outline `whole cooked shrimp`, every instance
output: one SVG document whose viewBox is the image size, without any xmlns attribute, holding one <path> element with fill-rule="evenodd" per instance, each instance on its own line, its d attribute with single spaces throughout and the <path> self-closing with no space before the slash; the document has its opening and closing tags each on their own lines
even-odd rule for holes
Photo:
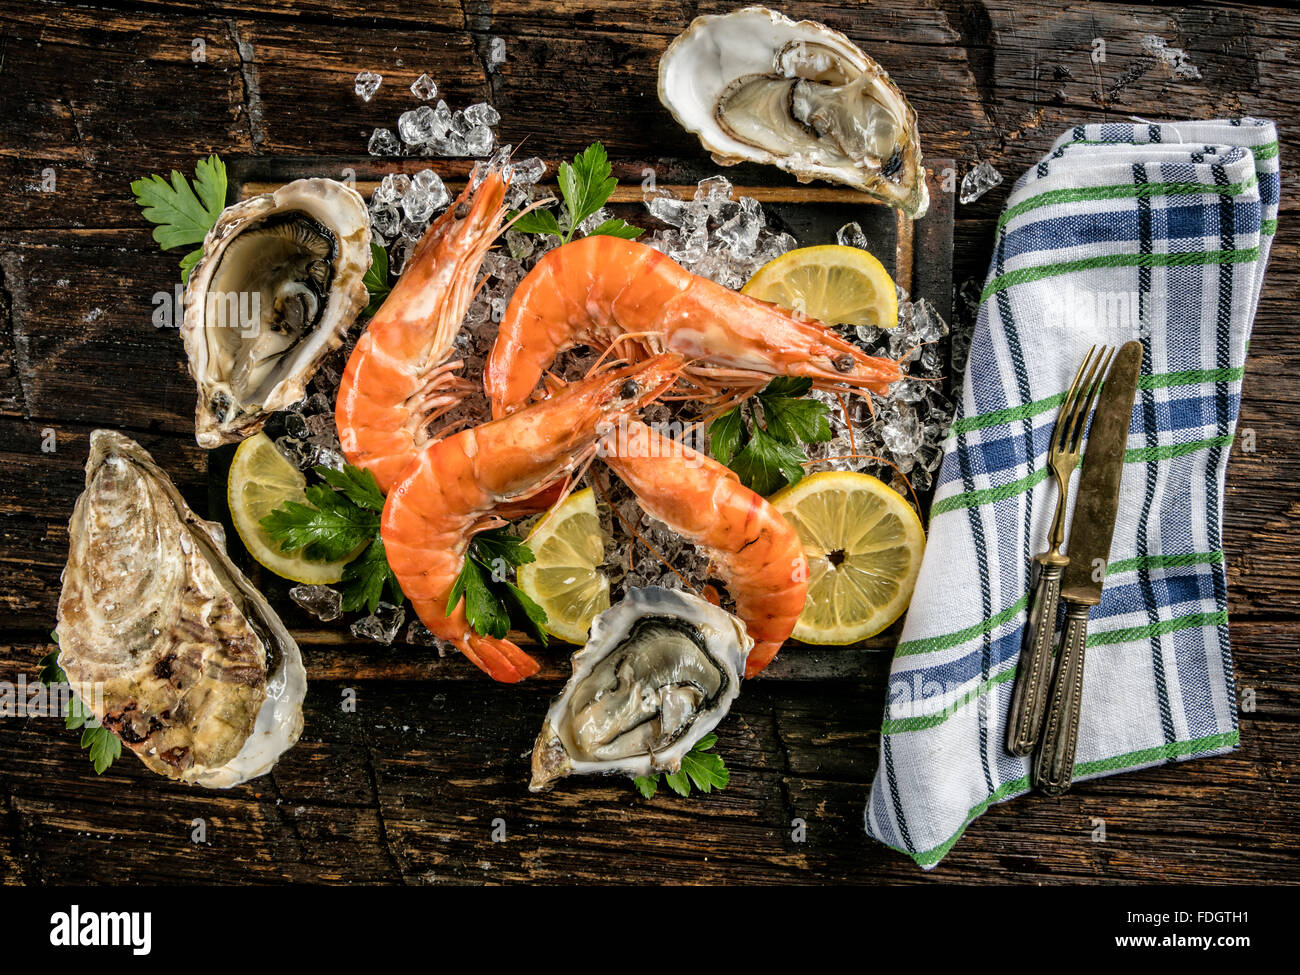
<svg viewBox="0 0 1300 975">
<path fill-rule="evenodd" d="M 869 356 L 822 323 L 741 294 L 690 272 L 650 246 L 610 236 L 591 236 L 566 244 L 546 254 L 518 286 L 507 308 L 485 371 L 484 386 L 496 418 L 525 404 L 560 352 L 579 344 L 604 350 L 619 341 L 618 355 L 627 358 L 664 351 L 677 351 L 689 360 L 685 373 L 691 383 L 720 401 L 757 389 L 774 376 L 807 377 L 819 388 L 864 394 L 868 390 L 883 394 L 902 374 L 896 362 Z"/>
<path fill-rule="evenodd" d="M 804 607 L 808 585 L 808 563 L 796 532 L 783 515 L 762 497 L 739 482 L 736 474 L 720 463 L 658 433 L 635 420 L 602 438 L 599 452 L 609 466 L 631 488 L 644 510 L 707 552 L 712 560 L 710 570 L 723 580 L 735 602 L 735 612 L 756 642 L 747 661 L 746 676 L 751 678 L 767 666 L 790 635 Z"/>
<path fill-rule="evenodd" d="M 505 213 L 504 200 L 509 178 L 507 170 L 491 169 L 475 190 L 472 181 L 454 202 L 425 232 L 408 261 L 408 265 L 353 350 L 341 381 L 335 411 L 340 443 L 349 463 L 372 471 L 382 491 L 387 491 L 430 436 L 429 424 L 461 401 L 474 386 L 455 372 L 462 364 L 451 352 L 475 289 L 476 279 L 486 254 L 499 233 Z"/>
<path fill-rule="evenodd" d="M 550 397 L 504 418 L 473 427 L 426 445 L 389 492 L 382 514 L 381 532 L 389 564 L 422 621 L 434 634 L 455 644 L 480 668 L 499 681 L 516 682 L 536 672 L 539 664 L 510 640 L 476 633 L 467 620 L 462 600 L 449 608 L 449 597 L 474 533 L 502 524 L 502 515 L 517 508 L 517 503 L 573 476 L 596 453 L 596 444 L 614 422 L 654 400 L 676 381 L 682 365 L 681 356 L 667 354 L 604 372 L 561 388 Z"/>
</svg>

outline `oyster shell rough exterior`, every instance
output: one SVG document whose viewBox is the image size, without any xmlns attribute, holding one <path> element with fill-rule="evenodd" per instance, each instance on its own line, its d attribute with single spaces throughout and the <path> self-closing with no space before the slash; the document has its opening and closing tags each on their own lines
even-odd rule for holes
<svg viewBox="0 0 1300 975">
<path fill-rule="evenodd" d="M 795 175 L 801 183 L 818 178 L 854 187 L 898 208 L 916 219 L 924 215 L 929 203 L 915 111 L 881 66 L 841 33 L 814 21 L 796 21 L 766 8 L 757 5 L 726 14 L 699 16 L 671 43 L 659 62 L 658 98 L 685 130 L 697 136 L 719 165 L 733 165 L 745 161 L 773 164 Z"/>
<path fill-rule="evenodd" d="M 363 198 L 349 186 L 333 180 L 316 178 L 292 181 L 274 191 L 232 205 L 224 210 L 204 240 L 204 253 L 186 285 L 182 334 L 191 374 L 197 384 L 196 441 L 205 448 L 240 440 L 260 430 L 269 415 L 303 398 L 306 385 L 326 355 L 341 344 L 350 326 L 369 301 L 364 277 L 371 263 L 369 214 Z"/>
<path fill-rule="evenodd" d="M 754 644 L 741 620 L 699 597 L 676 590 L 652 587 L 636 590 L 594 619 L 588 643 L 573 655 L 573 674 L 546 716 L 533 753 L 531 791 L 544 791 L 568 775 L 622 773 L 633 777 L 680 769 L 682 758 L 723 719 L 739 692 L 747 655 Z"/>
<path fill-rule="evenodd" d="M 151 770 L 180 781 L 224 789 L 268 772 L 279 756 L 296 742 L 302 730 L 306 677 L 298 647 L 270 606 L 227 556 L 222 526 L 199 518 L 147 452 L 131 439 L 110 430 L 93 431 L 83 490 L 69 524 L 69 553 L 58 610 L 59 661 L 82 700 Z"/>
</svg>

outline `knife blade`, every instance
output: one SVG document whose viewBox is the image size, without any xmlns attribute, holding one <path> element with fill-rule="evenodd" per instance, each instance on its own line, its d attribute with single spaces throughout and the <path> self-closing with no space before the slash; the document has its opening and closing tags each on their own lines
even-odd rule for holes
<svg viewBox="0 0 1300 975">
<path fill-rule="evenodd" d="M 1120 348 L 1100 392 L 1085 451 L 1066 554 L 1070 559 L 1062 581 L 1061 598 L 1091 605 L 1099 603 L 1117 511 L 1119 488 L 1138 377 L 1140 373 L 1143 351 L 1140 342 L 1130 341 Z"/>
<path fill-rule="evenodd" d="M 1090 609 L 1100 602 L 1111 547 L 1132 412 L 1143 355 L 1141 342 L 1131 340 L 1119 350 L 1102 387 L 1089 433 L 1066 553 L 1070 560 L 1063 577 L 1060 597 L 1066 606 L 1066 622 L 1061 639 L 1044 732 L 1034 770 L 1034 784 L 1049 796 L 1067 792 L 1072 780 L 1079 725 L 1087 627 Z"/>
</svg>

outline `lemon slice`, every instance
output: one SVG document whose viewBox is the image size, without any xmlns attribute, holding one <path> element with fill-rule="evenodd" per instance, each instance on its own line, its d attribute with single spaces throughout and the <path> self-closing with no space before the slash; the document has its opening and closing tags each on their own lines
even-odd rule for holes
<svg viewBox="0 0 1300 975">
<path fill-rule="evenodd" d="M 264 432 L 243 440 L 236 451 L 229 472 L 227 499 L 234 526 L 249 553 L 262 565 L 276 574 L 299 583 L 325 585 L 340 582 L 344 566 L 357 554 L 335 562 L 311 561 L 296 553 L 287 553 L 264 532 L 259 521 L 286 501 L 307 502 L 305 476 L 281 454 Z"/>
<path fill-rule="evenodd" d="M 910 602 L 926 541 L 920 520 L 902 496 L 871 475 L 851 472 L 827 471 L 811 475 L 775 494 L 770 501 L 791 523 L 801 539 L 809 564 L 809 587 L 806 605 L 791 636 L 808 643 L 841 645 L 857 642 L 879 633 L 901 616 Z"/>
<path fill-rule="evenodd" d="M 592 489 L 588 488 L 570 495 L 537 525 L 526 539 L 536 561 L 518 566 L 517 584 L 547 612 L 546 632 L 560 639 L 579 645 L 586 643 L 593 618 L 610 606 L 609 581 L 599 568 L 603 561 L 604 539 Z"/>
<path fill-rule="evenodd" d="M 829 324 L 874 326 L 889 329 L 898 325 L 898 301 L 895 283 L 878 259 L 866 251 L 844 245 L 823 245 L 792 250 L 761 267 L 742 289 L 742 293 L 804 314 Z"/>
</svg>

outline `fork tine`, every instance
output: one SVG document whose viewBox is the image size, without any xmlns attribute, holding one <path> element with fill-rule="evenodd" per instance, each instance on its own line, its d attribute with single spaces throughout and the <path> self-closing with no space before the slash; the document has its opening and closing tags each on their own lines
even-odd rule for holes
<svg viewBox="0 0 1300 975">
<path fill-rule="evenodd" d="M 1099 356 L 1093 373 L 1089 377 L 1089 386 L 1086 398 L 1076 420 L 1070 443 L 1070 451 L 1075 454 L 1079 451 L 1083 435 L 1087 427 L 1093 404 L 1108 372 L 1115 350 L 1107 347 Z"/>
<path fill-rule="evenodd" d="M 1083 379 L 1071 405 L 1071 411 L 1064 424 L 1064 430 L 1061 440 L 1061 451 L 1065 453 L 1073 452 L 1071 445 L 1074 439 L 1076 427 L 1085 401 L 1087 392 L 1091 385 L 1105 351 L 1105 347 L 1095 347 L 1091 350 L 1097 353 L 1094 358 L 1090 356 Z"/>
<path fill-rule="evenodd" d="M 1093 346 L 1089 350 L 1085 359 L 1079 368 L 1063 403 L 1053 433 L 1051 444 L 1052 452 L 1059 452 L 1065 449 L 1068 433 L 1084 375 L 1092 359 L 1097 347 Z"/>
</svg>

